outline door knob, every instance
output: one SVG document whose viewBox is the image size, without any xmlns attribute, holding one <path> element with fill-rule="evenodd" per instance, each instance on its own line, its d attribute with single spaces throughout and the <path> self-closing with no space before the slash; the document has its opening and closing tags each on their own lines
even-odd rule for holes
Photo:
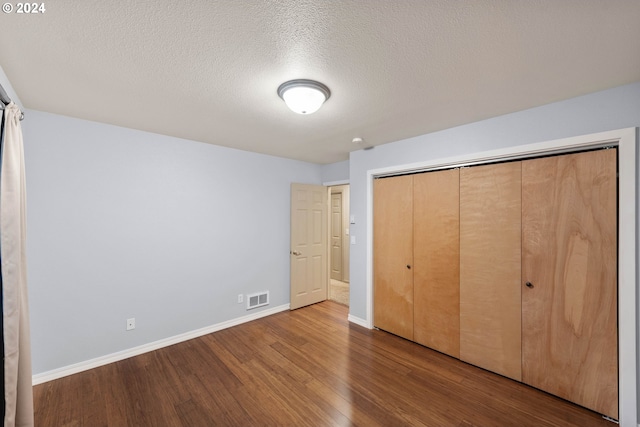
<svg viewBox="0 0 640 427">
<path fill-rule="evenodd" d="M 406 267 L 407 269 L 411 269 L 411 265 L 407 264 Z"/>
<path fill-rule="evenodd" d="M 298 251 L 290 251 L 291 254 L 297 256 L 303 255 L 302 254 L 302 253 Z"/>
<path fill-rule="evenodd" d="M 532 288 L 535 286 L 532 283 L 527 281 L 525 284 L 528 288 Z"/>
</svg>

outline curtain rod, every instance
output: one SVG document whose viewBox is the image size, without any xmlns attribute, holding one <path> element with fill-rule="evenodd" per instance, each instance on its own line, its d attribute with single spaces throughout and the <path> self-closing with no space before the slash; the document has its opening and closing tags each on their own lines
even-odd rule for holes
<svg viewBox="0 0 640 427">
<path fill-rule="evenodd" d="M 1 84 L 0 85 L 0 101 L 2 104 L 0 107 L 0 109 L 4 109 L 4 107 L 12 102 L 11 98 L 10 98 Z M 24 120 L 24 114 L 21 110 L 20 120 Z"/>
</svg>

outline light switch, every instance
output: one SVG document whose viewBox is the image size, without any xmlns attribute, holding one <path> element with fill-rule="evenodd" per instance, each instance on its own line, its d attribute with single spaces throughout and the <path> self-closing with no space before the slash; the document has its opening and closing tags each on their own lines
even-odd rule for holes
<svg viewBox="0 0 640 427">
<path fill-rule="evenodd" d="M 345 235 L 349 235 L 349 228 L 346 228 L 345 231 Z"/>
<path fill-rule="evenodd" d="M 356 215 L 350 215 L 350 224 L 354 224 L 356 223 L 355 216 Z"/>
<path fill-rule="evenodd" d="M 351 239 L 351 244 L 354 244 L 352 245 L 356 244 L 356 236 L 351 236 L 350 241 Z"/>
</svg>

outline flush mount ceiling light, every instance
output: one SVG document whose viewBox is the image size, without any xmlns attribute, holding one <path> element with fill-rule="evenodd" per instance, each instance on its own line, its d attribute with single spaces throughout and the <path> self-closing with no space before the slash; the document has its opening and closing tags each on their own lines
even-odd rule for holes
<svg viewBox="0 0 640 427">
<path fill-rule="evenodd" d="M 318 110 L 322 105 L 330 96 L 331 92 L 327 86 L 321 83 L 312 80 L 300 79 L 285 82 L 279 86 L 277 93 L 291 110 L 299 114 L 311 114 Z"/>
</svg>

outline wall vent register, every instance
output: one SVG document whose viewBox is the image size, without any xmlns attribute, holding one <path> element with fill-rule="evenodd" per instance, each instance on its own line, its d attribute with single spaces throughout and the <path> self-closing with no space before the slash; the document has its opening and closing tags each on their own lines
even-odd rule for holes
<svg viewBox="0 0 640 427">
<path fill-rule="evenodd" d="M 247 295 L 247 310 L 252 309 L 259 307 L 269 305 L 269 291 L 264 291 L 266 292 L 261 292 Z"/>
</svg>

